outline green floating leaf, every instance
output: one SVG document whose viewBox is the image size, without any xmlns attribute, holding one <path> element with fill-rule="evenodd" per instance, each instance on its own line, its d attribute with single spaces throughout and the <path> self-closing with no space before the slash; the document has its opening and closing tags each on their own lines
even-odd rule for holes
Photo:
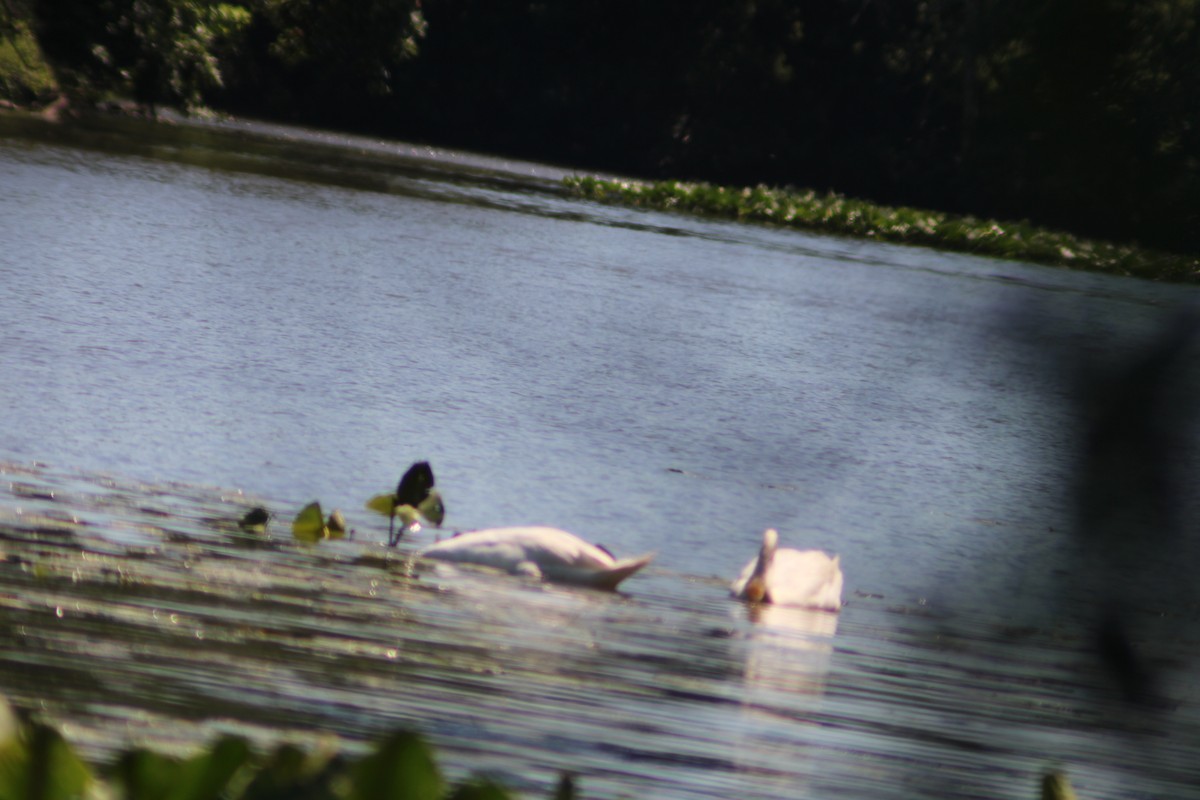
<svg viewBox="0 0 1200 800">
<path fill-rule="evenodd" d="M 440 526 L 444 519 L 445 511 L 440 494 L 435 490 L 431 490 L 427 497 L 418 504 L 417 510 L 426 520 L 436 526 Z"/>
<path fill-rule="evenodd" d="M 73 800 L 87 792 L 93 780 L 90 772 L 57 731 L 39 722 L 23 727 L 20 733 L 0 743 L 0 800 Z"/>
<path fill-rule="evenodd" d="M 397 497 L 393 494 L 380 494 L 371 498 L 366 504 L 366 508 L 382 515 L 390 517 L 394 512 Z"/>
<path fill-rule="evenodd" d="M 314 501 L 303 508 L 293 521 L 292 529 L 294 538 L 298 540 L 310 543 L 315 543 L 324 537 L 325 527 L 323 513 L 319 502 Z"/>
<path fill-rule="evenodd" d="M 340 510 L 335 509 L 330 515 L 326 523 L 319 502 L 314 501 L 302 509 L 293 522 L 293 535 L 295 539 L 311 544 L 323 539 L 340 539 L 345 537 L 347 531 L 344 518 Z"/>
<path fill-rule="evenodd" d="M 385 739 L 374 753 L 362 759 L 353 769 L 349 800 L 441 800 L 445 790 L 444 783 L 428 747 L 416 733 L 398 732 Z"/>
</svg>

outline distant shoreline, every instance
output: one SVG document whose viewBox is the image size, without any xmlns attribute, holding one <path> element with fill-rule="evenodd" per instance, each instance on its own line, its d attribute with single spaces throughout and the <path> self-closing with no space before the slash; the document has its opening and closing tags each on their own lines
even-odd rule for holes
<svg viewBox="0 0 1200 800">
<path fill-rule="evenodd" d="M 1036 227 L 1026 221 L 1010 222 L 915 208 L 885 206 L 832 193 L 819 194 L 811 190 L 768 187 L 727 187 L 706 183 L 669 180 L 649 181 L 576 174 L 561 179 L 569 195 L 599 202 L 772 225 L 867 240 L 911 245 L 1169 283 L 1200 284 L 1200 256 L 1187 256 L 1081 237 L 1065 232 Z M 144 117 L 132 103 L 110 103 L 99 109 L 76 113 L 61 98 L 49 104 L 20 105 L 11 101 L 0 102 L 0 114 L 37 115 L 50 122 L 68 124 L 72 118 L 88 116 Z M 172 125 L 173 110 L 165 109 L 168 119 L 146 120 L 148 124 Z"/>
<path fill-rule="evenodd" d="M 565 190 L 579 197 L 613 203 L 771 224 L 869 240 L 894 242 L 1089 271 L 1175 283 L 1200 283 L 1200 253 L 1167 252 L 1148 249 L 1130 241 L 1104 241 L 1037 226 L 1021 219 L 995 219 L 909 207 L 880 205 L 867 200 L 799 188 L 771 186 L 729 186 L 674 180 L 641 181 L 600 178 L 593 169 L 584 169 L 564 181 Z M 39 114 L 51 121 L 65 121 L 97 112 L 72 106 L 67 100 L 34 35 L 30 14 L 9 12 L 0 31 L 0 110 L 11 109 Z M 155 107 L 145 107 L 112 93 L 119 84 L 97 86 L 93 101 L 101 105 L 101 113 L 156 118 Z M 1089 229 L 1097 229 L 1099 211 L 1116 213 L 1116 220 L 1128 216 L 1117 202 L 1126 196 L 1126 191 L 1114 190 L 1119 195 L 1109 203 L 1092 207 Z M 353 127 L 340 130 L 354 135 Z M 163 106 L 169 116 L 176 113 Z"/>
</svg>

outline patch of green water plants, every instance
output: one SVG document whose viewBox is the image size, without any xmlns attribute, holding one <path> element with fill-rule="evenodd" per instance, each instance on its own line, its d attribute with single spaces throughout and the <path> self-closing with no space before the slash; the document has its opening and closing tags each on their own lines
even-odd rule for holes
<svg viewBox="0 0 1200 800">
<path fill-rule="evenodd" d="M 1048 230 L 1025 222 L 1005 222 L 913 208 L 881 206 L 832 193 L 820 194 L 812 190 L 782 189 L 763 186 L 730 188 L 702 182 L 610 180 L 587 176 L 569 176 L 563 179 L 567 189 L 577 196 L 606 203 L 759 222 L 837 234 L 1101 272 L 1173 282 L 1200 282 L 1200 257 L 1151 251 L 1134 246 L 1082 238 L 1068 233 Z"/>
<path fill-rule="evenodd" d="M 340 539 L 346 537 L 346 523 L 340 510 L 334 509 L 330 514 L 327 521 L 324 516 L 319 502 L 314 501 L 302 509 L 294 519 L 292 528 L 294 538 L 307 543 L 315 543 L 323 539 Z"/>
<path fill-rule="evenodd" d="M 0 699 L 0 800 L 239 800 L 507 800 L 515 796 L 495 782 L 476 776 L 453 786 L 444 778 L 427 743 L 416 733 L 400 731 L 383 738 L 370 753 L 354 761 L 328 747 L 309 752 L 285 743 L 269 754 L 259 755 L 242 737 L 224 736 L 192 758 L 177 758 L 142 749 L 126 751 L 112 765 L 96 769 L 85 764 L 56 730 L 39 722 L 19 721 Z M 574 800 L 574 782 L 565 775 L 551 795 L 554 800 Z"/>
</svg>

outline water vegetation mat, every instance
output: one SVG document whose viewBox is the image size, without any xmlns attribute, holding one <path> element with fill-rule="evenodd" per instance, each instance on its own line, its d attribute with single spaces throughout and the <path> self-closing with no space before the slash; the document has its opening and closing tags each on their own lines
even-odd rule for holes
<svg viewBox="0 0 1200 800">
<path fill-rule="evenodd" d="M 1149 250 L 1130 245 L 1087 239 L 1063 232 L 1044 229 L 1027 222 L 1003 222 L 916 208 L 883 206 L 833 193 L 763 186 L 732 188 L 701 182 L 662 181 L 650 182 L 568 175 L 563 182 L 577 196 L 601 202 L 786 226 L 833 234 L 928 247 L 1155 280 L 1192 283 L 1200 281 L 1200 258 Z"/>
</svg>

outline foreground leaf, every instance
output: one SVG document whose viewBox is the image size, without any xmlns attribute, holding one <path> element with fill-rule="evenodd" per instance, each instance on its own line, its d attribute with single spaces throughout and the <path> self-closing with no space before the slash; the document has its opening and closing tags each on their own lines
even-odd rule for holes
<svg viewBox="0 0 1200 800">
<path fill-rule="evenodd" d="M 286 743 L 280 745 L 267 760 L 241 794 L 242 800 L 329 800 L 336 796 L 331 786 L 335 768 L 342 765 L 333 750 L 327 749 L 308 754 L 295 745 Z"/>
<path fill-rule="evenodd" d="M 71 800 L 83 796 L 92 784 L 92 774 L 57 731 L 39 722 L 23 727 L 20 733 L 0 743 L 0 800 Z"/>
<path fill-rule="evenodd" d="M 354 768 L 349 800 L 441 800 L 445 790 L 444 783 L 428 747 L 417 734 L 409 732 L 398 732 L 385 739 L 374 753 L 362 759 Z"/>
<path fill-rule="evenodd" d="M 179 771 L 180 784 L 171 796 L 172 800 L 215 800 L 223 796 L 234 774 L 250 760 L 251 750 L 245 739 L 233 736 L 227 736 L 217 740 L 208 752 L 183 762 Z"/>
<path fill-rule="evenodd" d="M 124 787 L 124 797 L 128 800 L 165 800 L 169 797 L 174 786 L 178 785 L 180 780 L 181 764 L 179 760 L 145 750 L 136 750 L 124 754 L 116 765 L 112 776 Z"/>
</svg>

